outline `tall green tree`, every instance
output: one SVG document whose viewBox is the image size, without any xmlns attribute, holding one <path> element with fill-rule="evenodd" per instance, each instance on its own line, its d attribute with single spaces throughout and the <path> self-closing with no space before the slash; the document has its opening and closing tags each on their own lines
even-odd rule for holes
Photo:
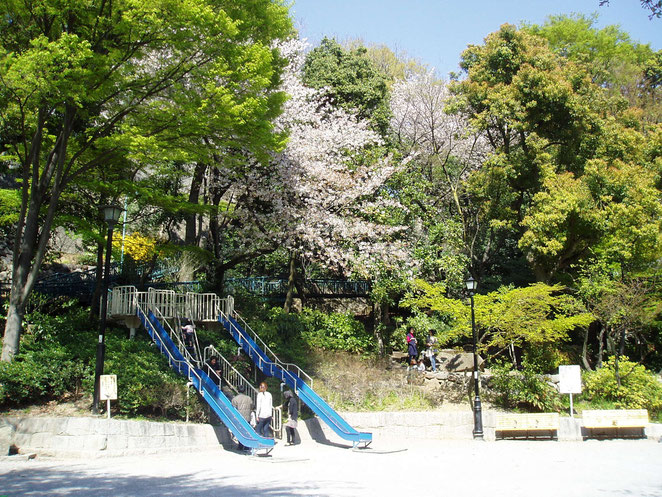
<svg viewBox="0 0 662 497">
<path fill-rule="evenodd" d="M 463 54 L 462 65 L 468 76 L 455 86 L 458 108 L 470 114 L 472 124 L 486 133 L 493 150 L 491 157 L 469 179 L 469 193 L 484 198 L 483 207 L 492 209 L 492 224 L 511 227 L 514 240 L 525 255 L 540 281 L 549 281 L 570 270 L 571 266 L 598 253 L 620 253 L 626 263 L 644 265 L 653 261 L 660 248 L 659 207 L 660 203 L 658 125 L 650 126 L 643 122 L 623 103 L 623 99 L 592 80 L 590 68 L 555 54 L 545 40 L 513 26 L 506 25 L 486 38 L 485 45 L 469 47 Z M 625 184 L 622 178 L 638 178 Z"/>
<path fill-rule="evenodd" d="M 22 198 L 14 239 L 12 285 L 3 343 L 2 361 L 11 361 L 17 352 L 25 305 L 39 273 L 60 200 L 70 185 L 98 168 L 128 160 L 146 165 L 146 159 L 163 153 L 161 138 L 170 130 L 179 129 L 169 135 L 175 139 L 191 134 L 200 135 L 200 128 L 190 130 L 192 110 L 212 107 L 216 116 L 229 115 L 234 121 L 224 122 L 227 137 L 231 135 L 233 122 L 258 120 L 273 115 L 277 101 L 263 91 L 277 80 L 276 54 L 265 42 L 255 40 L 251 20 L 261 19 L 260 25 L 275 33 L 291 29 L 286 7 L 278 0 L 227 1 L 158 0 L 151 2 L 88 0 L 64 3 L 56 0 L 29 2 L 10 0 L 0 4 L 0 143 L 4 173 L 17 174 Z M 205 89 L 205 99 L 191 103 L 186 97 L 190 88 Z M 195 126 L 206 125 L 208 114 L 201 113 Z"/>
<path fill-rule="evenodd" d="M 319 45 L 309 52 L 303 67 L 303 82 L 307 85 L 317 89 L 328 88 L 327 96 L 332 102 L 356 113 L 358 117 L 371 120 L 376 130 L 386 137 L 389 123 L 388 88 L 388 78 L 368 55 L 366 48 L 362 47 L 351 49 L 345 49 L 334 39 L 324 38 Z"/>
</svg>

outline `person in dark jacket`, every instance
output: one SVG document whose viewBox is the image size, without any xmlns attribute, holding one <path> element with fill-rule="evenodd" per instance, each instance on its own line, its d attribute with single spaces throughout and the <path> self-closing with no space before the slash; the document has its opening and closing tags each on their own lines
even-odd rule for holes
<svg viewBox="0 0 662 497">
<path fill-rule="evenodd" d="M 406 339 L 408 346 L 408 365 L 416 365 L 418 352 L 417 349 L 417 341 L 414 335 L 414 330 L 412 326 L 407 333 Z"/>
<path fill-rule="evenodd" d="M 289 418 L 285 426 L 287 437 L 287 446 L 294 445 L 296 440 L 296 432 L 299 408 L 298 407 L 298 402 L 292 391 L 286 390 L 283 395 L 285 399 L 283 405 L 283 410 L 286 410 Z"/>
</svg>

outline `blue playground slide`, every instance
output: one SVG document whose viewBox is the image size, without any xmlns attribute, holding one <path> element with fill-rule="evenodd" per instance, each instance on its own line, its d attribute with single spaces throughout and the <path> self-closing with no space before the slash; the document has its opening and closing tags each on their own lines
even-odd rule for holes
<svg viewBox="0 0 662 497">
<path fill-rule="evenodd" d="M 147 317 L 140 309 L 138 314 L 143 324 L 163 354 L 168 357 L 172 368 L 188 378 L 225 425 L 243 446 L 250 448 L 253 452 L 259 449 L 265 449 L 269 452 L 274 446 L 274 440 L 261 437 L 231 404 L 230 400 L 224 395 L 212 379 L 201 369 L 194 368 L 184 357 L 178 349 L 155 315 L 150 310 Z"/>
<path fill-rule="evenodd" d="M 372 440 L 372 433 L 359 432 L 353 428 L 334 410 L 308 385 L 295 373 L 284 369 L 279 365 L 271 361 L 265 353 L 243 329 L 239 323 L 232 317 L 225 319 L 219 316 L 219 320 L 230 334 L 262 372 L 268 376 L 278 378 L 295 391 L 301 400 L 337 434 L 342 438 L 352 442 L 354 446 L 364 442 L 367 446 Z"/>
</svg>

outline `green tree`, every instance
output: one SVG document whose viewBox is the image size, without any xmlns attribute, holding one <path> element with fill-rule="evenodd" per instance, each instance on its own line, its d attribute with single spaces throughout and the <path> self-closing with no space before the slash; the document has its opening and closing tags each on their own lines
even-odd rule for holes
<svg viewBox="0 0 662 497">
<path fill-rule="evenodd" d="M 367 50 L 363 47 L 348 50 L 343 48 L 338 42 L 332 39 L 324 38 L 319 46 L 310 51 L 303 67 L 303 82 L 307 85 L 317 89 L 324 87 L 328 88 L 328 98 L 341 107 L 353 109 L 360 118 L 370 119 L 375 127 L 382 135 L 386 136 L 389 123 L 388 92 L 387 78 L 367 54 Z"/>
<path fill-rule="evenodd" d="M 557 345 L 568 339 L 570 333 L 577 329 L 585 328 L 595 319 L 583 306 L 579 300 L 570 295 L 559 285 L 552 286 L 540 283 L 521 288 L 503 287 L 496 291 L 474 297 L 476 326 L 478 330 L 478 339 L 481 350 L 495 357 L 505 352 L 513 352 L 515 347 L 522 349 L 541 347 L 547 345 Z M 415 282 L 414 289 L 401 303 L 402 306 L 420 312 L 430 312 L 437 313 L 452 326 L 440 337 L 440 341 L 452 341 L 471 335 L 470 306 L 465 302 L 445 297 L 446 290 L 443 285 L 427 283 L 419 280 Z M 511 359 L 516 360 L 514 354 Z"/>
<path fill-rule="evenodd" d="M 17 352 L 25 304 L 38 275 L 62 194 L 75 182 L 96 169 L 127 160 L 144 165 L 164 151 L 161 140 L 168 130 L 180 130 L 169 136 L 189 136 L 193 110 L 212 107 L 215 114 L 232 116 L 225 129 L 230 136 L 233 123 L 271 117 L 278 102 L 264 90 L 278 77 L 274 51 L 267 44 L 254 39 L 253 26 L 244 19 L 262 19 L 261 25 L 271 33 L 290 28 L 286 7 L 277 1 L 257 0 L 246 3 L 210 0 L 202 2 L 186 0 L 146 2 L 89 0 L 78 2 L 47 1 L 32 3 L 11 0 L 0 5 L 0 138 L 4 166 L 18 164 L 9 171 L 17 174 L 22 200 L 15 235 L 11 292 L 1 359 L 9 362 Z M 197 107 L 186 98 L 191 87 L 206 89 L 206 98 Z M 198 115 L 194 134 L 200 135 L 199 127 L 206 124 L 207 114 Z"/>
<path fill-rule="evenodd" d="M 588 67 L 554 54 L 545 40 L 506 24 L 487 38 L 484 45 L 470 47 L 463 53 L 462 66 L 468 77 L 456 84 L 456 108 L 470 114 L 472 123 L 486 134 L 493 149 L 491 157 L 469 179 L 468 194 L 481 199 L 492 225 L 507 227 L 540 281 L 549 281 L 570 270 L 572 265 L 600 252 L 622 254 L 628 264 L 649 265 L 659 251 L 659 164 L 658 129 L 643 122 L 623 104 L 623 99 L 593 81 Z M 625 177 L 637 178 L 632 185 L 620 180 Z"/>
</svg>

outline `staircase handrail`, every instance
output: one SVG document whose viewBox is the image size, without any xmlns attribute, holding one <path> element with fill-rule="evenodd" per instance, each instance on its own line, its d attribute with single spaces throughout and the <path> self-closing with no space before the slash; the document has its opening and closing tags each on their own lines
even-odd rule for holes
<svg viewBox="0 0 662 497">
<path fill-rule="evenodd" d="M 239 386 L 243 384 L 245 393 L 251 398 L 254 408 L 257 404 L 257 398 L 258 390 L 211 344 L 204 349 L 204 361 L 206 365 L 208 361 L 212 356 L 221 361 L 221 366 L 222 376 L 234 391 L 238 393 Z M 274 432 L 281 433 L 282 427 L 282 409 L 279 405 L 272 408 L 272 418 L 271 427 Z M 218 380 L 220 385 L 220 376 L 214 371 L 210 371 L 209 376 Z"/>
<path fill-rule="evenodd" d="M 312 389 L 313 385 L 313 378 L 305 372 L 297 365 L 293 363 L 287 363 L 280 360 L 277 356 L 268 346 L 235 310 L 232 309 L 231 316 L 241 322 L 245 331 L 249 334 L 251 339 L 260 347 L 269 360 L 269 362 L 263 361 L 259 350 L 253 350 L 259 358 L 260 364 L 264 363 L 267 365 L 272 364 L 277 366 L 286 371 L 296 371 L 298 376 L 305 382 L 309 384 Z M 227 314 L 220 306 L 217 310 L 218 315 L 227 320 Z M 241 336 L 243 333 L 241 329 L 236 329 Z"/>
<path fill-rule="evenodd" d="M 172 353 L 156 332 L 154 335 L 154 339 L 161 353 L 165 353 L 172 367 L 175 368 L 175 363 L 178 371 L 181 375 L 182 369 L 181 365 L 182 363 L 186 364 L 186 356 L 184 356 L 185 360 L 182 361 L 174 357 Z M 194 375 L 201 382 L 201 378 L 194 368 L 190 367 L 187 367 L 187 379 L 190 381 Z M 137 306 L 137 312 L 147 316 L 149 312 L 145 312 L 142 305 L 138 301 Z"/>
</svg>

